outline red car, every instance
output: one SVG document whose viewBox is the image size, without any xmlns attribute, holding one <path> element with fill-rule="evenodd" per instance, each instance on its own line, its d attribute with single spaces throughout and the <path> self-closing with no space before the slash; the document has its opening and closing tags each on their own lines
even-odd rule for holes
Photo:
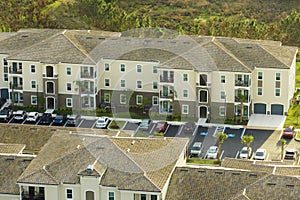
<svg viewBox="0 0 300 200">
<path fill-rule="evenodd" d="M 295 134 L 295 131 L 293 126 L 288 126 L 284 129 L 282 137 L 285 138 L 293 138 Z"/>
<path fill-rule="evenodd" d="M 165 132 L 166 128 L 167 130 L 168 123 L 164 121 L 159 121 L 161 122 L 157 122 L 156 131 L 159 132 Z"/>
</svg>

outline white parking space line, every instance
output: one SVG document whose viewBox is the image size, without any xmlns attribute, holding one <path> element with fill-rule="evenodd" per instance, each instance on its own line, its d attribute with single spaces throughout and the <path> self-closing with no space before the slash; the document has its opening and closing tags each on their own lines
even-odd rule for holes
<svg viewBox="0 0 300 200">
<path fill-rule="evenodd" d="M 224 150 L 221 152 L 220 158 L 221 160 L 224 153 Z"/>
<path fill-rule="evenodd" d="M 97 121 L 97 119 L 92 126 L 91 129 L 93 128 L 97 128 L 95 126 Z"/>
<path fill-rule="evenodd" d="M 125 127 L 127 127 L 125 126 L 129 123 L 128 122 L 127 120 L 121 130 L 125 129 L 123 128 Z"/>
<path fill-rule="evenodd" d="M 155 128 L 157 124 L 153 124 L 153 126 L 150 131 L 149 134 L 152 134 L 154 129 Z"/>
<path fill-rule="evenodd" d="M 184 126 L 185 125 L 181 125 L 177 133 L 177 135 L 181 135 L 179 134 L 181 133 Z"/>
<path fill-rule="evenodd" d="M 196 125 L 195 129 L 192 135 L 194 135 L 192 136 L 196 135 L 197 131 L 198 131 L 198 127 L 200 126 Z"/>
<path fill-rule="evenodd" d="M 81 120 L 77 127 L 81 127 L 79 126 L 83 123 L 84 119 L 81 119 Z"/>
<path fill-rule="evenodd" d="M 282 137 L 283 131 L 283 129 L 280 133 L 278 140 L 280 140 Z"/>
<path fill-rule="evenodd" d="M 237 160 L 239 153 L 239 151 L 237 151 L 237 153 L 235 157 Z"/>
</svg>

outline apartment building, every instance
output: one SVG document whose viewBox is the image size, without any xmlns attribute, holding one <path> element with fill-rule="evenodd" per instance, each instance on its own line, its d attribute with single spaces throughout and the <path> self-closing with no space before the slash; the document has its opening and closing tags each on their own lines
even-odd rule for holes
<svg viewBox="0 0 300 200">
<path fill-rule="evenodd" d="M 27 106 L 36 105 L 46 108 L 52 108 L 57 109 L 63 107 L 86 109 L 92 110 L 98 107 L 109 105 L 115 108 L 114 112 L 129 112 L 131 107 L 137 107 L 141 109 L 153 110 L 161 115 L 177 114 L 186 117 L 205 118 L 221 120 L 242 115 L 247 118 L 252 114 L 285 115 L 292 101 L 295 84 L 296 47 L 283 46 L 280 42 L 218 37 L 196 36 L 179 36 L 173 39 L 124 37 L 119 33 L 96 31 L 57 30 L 47 30 L 25 29 L 16 33 L 6 34 L 0 37 L 1 41 L 0 54 L 2 67 L 0 74 L 3 78 L 0 81 L 0 94 L 2 98 L 12 100 L 16 104 Z"/>
</svg>

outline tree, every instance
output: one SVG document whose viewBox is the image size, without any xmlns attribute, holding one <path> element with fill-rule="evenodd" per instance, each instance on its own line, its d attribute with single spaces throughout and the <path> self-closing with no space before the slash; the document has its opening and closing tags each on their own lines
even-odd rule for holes
<svg viewBox="0 0 300 200">
<path fill-rule="evenodd" d="M 250 146 L 253 141 L 254 141 L 254 137 L 251 135 L 244 135 L 241 140 L 241 143 L 247 146 L 248 157 L 247 155 L 248 159 L 250 156 Z"/>
<path fill-rule="evenodd" d="M 281 160 L 283 160 L 283 156 L 286 143 L 286 140 L 282 138 L 280 141 L 281 145 Z"/>
<path fill-rule="evenodd" d="M 228 135 L 226 133 L 218 132 L 217 131 L 218 143 L 218 155 L 217 153 L 218 164 L 220 161 L 221 147 L 221 146 L 224 142 L 224 140 L 228 138 Z"/>
<path fill-rule="evenodd" d="M 243 106 L 246 99 L 246 96 L 242 94 L 239 94 L 238 98 L 239 96 L 240 106 L 241 114 L 240 112 L 239 122 L 242 123 L 243 119 Z"/>
</svg>

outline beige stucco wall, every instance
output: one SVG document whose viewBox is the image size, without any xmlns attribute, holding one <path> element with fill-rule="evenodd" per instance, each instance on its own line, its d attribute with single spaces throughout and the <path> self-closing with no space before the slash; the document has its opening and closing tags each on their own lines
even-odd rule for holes
<svg viewBox="0 0 300 200">
<path fill-rule="evenodd" d="M 111 187 L 100 186 L 100 200 L 104 200 L 108 199 L 108 192 L 114 192 L 115 194 L 115 198 L 116 200 L 120 200 L 122 199 L 121 196 L 120 192 L 117 188 Z M 132 199 L 127 199 L 130 200 Z"/>
<path fill-rule="evenodd" d="M 59 200 L 64 199 L 66 199 L 66 193 L 67 189 L 72 189 L 73 191 L 73 199 L 71 200 L 81 200 L 81 194 L 80 185 L 70 184 L 65 184 L 63 185 L 59 185 L 58 190 L 58 192 Z"/>
<path fill-rule="evenodd" d="M 60 190 L 59 192 L 58 186 L 46 186 L 45 189 L 45 200 L 59 200 L 60 196 L 59 195 Z"/>
<path fill-rule="evenodd" d="M 6 55 L 0 54 L 0 70 L 1 68 L 0 73 L 0 88 L 7 88 L 8 84 L 8 82 L 5 82 L 4 79 L 4 67 L 3 63 L 4 65 L 3 60 L 4 58 L 8 56 Z"/>
<path fill-rule="evenodd" d="M 216 71 L 217 72 L 212 72 L 211 77 L 211 85 L 212 83 L 210 96 L 212 102 L 216 102 L 225 103 L 225 99 L 221 99 L 221 91 L 225 91 L 226 95 L 226 101 L 227 103 L 234 102 L 234 94 L 235 74 L 234 72 L 230 72 Z M 225 75 L 225 83 L 221 83 L 221 76 L 224 75 Z"/>
<path fill-rule="evenodd" d="M 192 70 L 181 70 L 177 69 L 175 70 L 171 70 L 174 71 L 174 89 L 176 92 L 175 100 L 192 101 L 196 101 L 196 73 Z M 188 81 L 183 81 L 183 74 L 188 74 Z M 184 89 L 188 90 L 188 97 L 184 97 L 183 94 L 183 90 L 186 90 Z"/>
<path fill-rule="evenodd" d="M 19 200 L 20 198 L 20 196 L 19 195 L 7 194 L 0 194 L 0 199 L 3 200 Z"/>
<path fill-rule="evenodd" d="M 93 177 L 89 177 L 85 176 L 86 177 L 81 176 L 80 178 L 81 188 L 80 186 L 81 199 L 84 200 L 85 200 L 85 194 L 87 191 L 91 191 L 94 192 L 94 200 L 99 199 L 100 195 L 100 187 L 99 189 L 100 178 Z"/>
</svg>

